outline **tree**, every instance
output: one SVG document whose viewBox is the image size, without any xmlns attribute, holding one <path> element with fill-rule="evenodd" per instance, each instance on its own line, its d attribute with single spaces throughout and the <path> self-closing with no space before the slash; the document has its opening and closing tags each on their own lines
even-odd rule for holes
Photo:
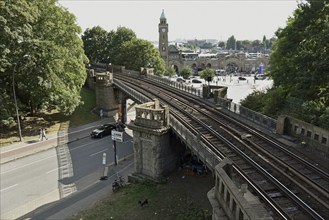
<svg viewBox="0 0 329 220">
<path fill-rule="evenodd" d="M 91 29 L 87 28 L 81 37 L 84 43 L 84 50 L 86 55 L 91 63 L 108 63 L 109 61 L 108 53 L 110 40 L 112 35 L 105 30 L 101 27 L 100 26 L 96 26 L 92 28 Z"/>
<path fill-rule="evenodd" d="M 266 50 L 268 48 L 266 36 L 264 34 L 262 42 L 264 50 Z"/>
<path fill-rule="evenodd" d="M 232 36 L 228 38 L 226 45 L 226 48 L 229 49 L 235 50 L 236 48 L 236 40 L 233 34 Z"/>
<path fill-rule="evenodd" d="M 128 69 L 139 71 L 141 67 L 150 67 L 154 68 L 155 74 L 158 75 L 163 75 L 165 71 L 165 64 L 163 60 L 160 55 L 159 51 L 155 48 L 152 43 L 146 40 L 138 39 L 137 38 L 126 42 L 121 47 L 121 51 L 118 55 L 117 59 L 120 60 L 119 65 L 123 65 Z"/>
<path fill-rule="evenodd" d="M 136 35 L 131 29 L 124 27 L 118 27 L 117 29 L 113 34 L 112 38 L 108 47 L 109 47 L 108 53 L 109 57 L 109 62 L 119 65 L 122 65 L 123 62 L 122 57 L 120 54 L 122 54 L 124 49 L 123 48 L 124 43 L 128 42 L 132 40 L 137 39 L 136 36 Z"/>
<path fill-rule="evenodd" d="M 46 109 L 50 109 L 57 108 L 61 113 L 71 114 L 80 103 L 80 90 L 85 80 L 86 75 L 84 65 L 88 60 L 84 54 L 82 42 L 78 35 L 81 31 L 80 27 L 76 25 L 75 17 L 66 10 L 58 6 L 56 0 L 42 1 L 44 0 L 18 0 L 16 1 L 5 1 L 0 3 L 0 18 L 1 28 L 0 35 L 1 39 L 0 52 L 0 57 L 3 61 L 0 65 L 1 77 L 0 75 L 1 93 L 4 94 L 5 100 L 13 100 L 12 85 L 12 76 L 15 75 L 15 87 L 18 103 L 23 111 L 25 106 L 33 114 L 37 113 L 41 108 Z M 5 103 L 5 109 L 12 109 L 10 103 Z"/>
<path fill-rule="evenodd" d="M 187 66 L 183 68 L 180 74 L 184 79 L 187 79 L 192 73 L 192 68 L 188 66 Z"/>
<path fill-rule="evenodd" d="M 225 42 L 224 41 L 220 41 L 219 43 L 218 41 L 218 47 L 222 48 L 223 50 L 225 47 Z"/>
<path fill-rule="evenodd" d="M 310 1 L 307 3 L 300 3 L 294 14 L 295 18 L 290 18 L 286 27 L 277 31 L 277 35 L 278 39 L 274 46 L 274 50 L 271 56 L 271 76 L 273 77 L 275 86 L 283 86 L 290 89 L 291 96 L 305 100 L 313 100 L 318 98 L 317 96 L 321 88 L 327 88 L 329 81 L 329 76 L 328 72 L 329 66 L 329 54 L 327 50 L 329 43 L 329 31 L 328 27 L 329 23 L 327 16 L 329 11 L 329 3 L 326 1 Z"/>
<path fill-rule="evenodd" d="M 249 51 L 250 50 L 252 46 L 251 47 L 252 42 L 249 40 L 243 40 L 242 43 L 242 47 L 244 50 L 245 51 Z"/>
<path fill-rule="evenodd" d="M 239 50 L 243 50 L 242 43 L 242 41 L 236 41 L 236 49 Z"/>
<path fill-rule="evenodd" d="M 202 46 L 199 47 L 202 49 L 209 49 L 213 48 L 213 44 L 209 42 L 205 42 Z"/>
<path fill-rule="evenodd" d="M 116 31 L 112 31 L 108 32 L 98 26 L 91 29 L 87 29 L 84 33 L 82 39 L 83 39 L 86 51 L 88 51 L 87 55 L 89 55 L 91 60 L 98 62 L 109 63 L 125 66 L 128 69 L 139 71 L 141 67 L 153 67 L 156 75 L 163 75 L 165 71 L 165 65 L 163 60 L 160 55 L 159 51 L 148 41 L 136 38 L 136 34 L 131 29 L 123 27 L 118 27 Z"/>
<path fill-rule="evenodd" d="M 211 81 L 210 79 L 211 82 L 213 78 L 214 78 L 215 74 L 213 69 L 207 67 L 207 68 L 201 71 L 199 75 L 200 75 L 200 77 L 207 81 L 210 81 L 208 80 L 210 76 Z"/>
<path fill-rule="evenodd" d="M 252 41 L 252 43 L 253 51 L 257 52 L 255 51 L 261 51 L 262 47 L 261 49 L 261 45 L 262 45 L 260 40 L 256 40 Z"/>
<path fill-rule="evenodd" d="M 288 19 L 286 27 L 276 32 L 277 39 L 270 40 L 274 41 L 272 54 L 270 60 L 270 72 L 274 82 L 274 86 L 272 90 L 265 95 L 268 96 L 276 96 L 271 99 L 267 98 L 262 99 L 265 104 L 264 108 L 270 114 L 275 116 L 283 112 L 316 125 L 329 129 L 328 121 L 329 115 L 329 54 L 327 50 L 329 46 L 329 22 L 328 18 L 329 10 L 329 5 L 328 1 L 321 1 L 309 0 L 300 3 L 294 13 L 294 16 Z M 297 104 L 290 100 L 300 100 Z M 282 102 L 286 104 L 283 108 Z"/>
<path fill-rule="evenodd" d="M 168 67 L 164 75 L 166 75 L 170 77 L 170 78 L 175 75 L 176 72 L 174 67 L 172 66 L 170 67 Z"/>
</svg>

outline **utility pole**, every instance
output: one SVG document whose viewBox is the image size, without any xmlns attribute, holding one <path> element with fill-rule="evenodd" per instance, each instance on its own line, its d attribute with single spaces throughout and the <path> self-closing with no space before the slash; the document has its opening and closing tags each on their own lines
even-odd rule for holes
<svg viewBox="0 0 329 220">
<path fill-rule="evenodd" d="M 116 144 L 116 140 L 113 140 L 114 154 L 114 162 L 116 166 L 117 164 L 117 151 Z"/>
<path fill-rule="evenodd" d="M 17 102 L 15 88 L 15 80 L 14 78 L 16 67 L 17 64 L 16 63 L 13 71 L 12 79 L 13 89 L 14 101 L 15 105 L 16 113 L 18 128 L 19 136 L 21 142 L 22 140 L 22 135 L 21 130 L 20 119 L 19 115 Z"/>
</svg>

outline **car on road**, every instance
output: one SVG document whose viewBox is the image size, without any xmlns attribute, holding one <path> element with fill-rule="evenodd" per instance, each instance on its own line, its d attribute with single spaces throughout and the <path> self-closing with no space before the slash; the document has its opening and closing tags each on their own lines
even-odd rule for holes
<svg viewBox="0 0 329 220">
<path fill-rule="evenodd" d="M 117 127 L 116 124 L 105 124 L 100 127 L 92 131 L 90 135 L 93 138 L 101 138 L 105 136 L 111 135 L 111 131 Z"/>
<path fill-rule="evenodd" d="M 192 81 L 190 82 L 195 83 L 201 83 L 203 82 L 197 79 L 192 79 Z"/>
<path fill-rule="evenodd" d="M 246 80 L 246 78 L 245 77 L 241 77 L 241 76 L 237 78 L 240 80 Z"/>
</svg>

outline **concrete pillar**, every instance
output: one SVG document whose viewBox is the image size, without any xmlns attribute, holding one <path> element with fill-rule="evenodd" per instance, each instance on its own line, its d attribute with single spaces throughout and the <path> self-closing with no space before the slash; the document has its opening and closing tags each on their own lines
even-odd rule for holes
<svg viewBox="0 0 329 220">
<path fill-rule="evenodd" d="M 154 100 L 154 101 L 135 106 L 136 112 L 136 119 L 127 125 L 133 132 L 134 141 L 135 167 L 135 174 L 141 174 L 155 179 L 167 174 L 174 170 L 177 166 L 178 156 L 170 146 L 169 123 L 169 107 L 161 108 L 158 100 Z"/>
<path fill-rule="evenodd" d="M 104 116 L 108 116 L 110 115 L 110 111 L 117 110 L 118 105 L 115 99 L 114 91 L 113 86 L 113 74 L 108 72 L 102 73 L 96 73 L 96 85 L 95 89 L 96 97 L 96 104 L 98 109 L 102 109 L 103 110 L 103 114 Z"/>
<path fill-rule="evenodd" d="M 286 118 L 288 118 L 284 115 L 280 115 L 277 120 L 276 132 L 277 134 L 281 134 L 281 135 L 285 134 L 285 130 Z"/>
</svg>

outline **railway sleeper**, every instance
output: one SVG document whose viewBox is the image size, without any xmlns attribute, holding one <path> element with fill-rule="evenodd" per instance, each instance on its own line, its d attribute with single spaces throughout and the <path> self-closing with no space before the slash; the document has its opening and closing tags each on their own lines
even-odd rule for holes
<svg viewBox="0 0 329 220">
<path fill-rule="evenodd" d="M 277 192 L 267 192 L 268 196 L 272 197 L 270 198 L 276 198 L 281 197 L 284 195 L 279 191 L 275 191 Z"/>
</svg>

